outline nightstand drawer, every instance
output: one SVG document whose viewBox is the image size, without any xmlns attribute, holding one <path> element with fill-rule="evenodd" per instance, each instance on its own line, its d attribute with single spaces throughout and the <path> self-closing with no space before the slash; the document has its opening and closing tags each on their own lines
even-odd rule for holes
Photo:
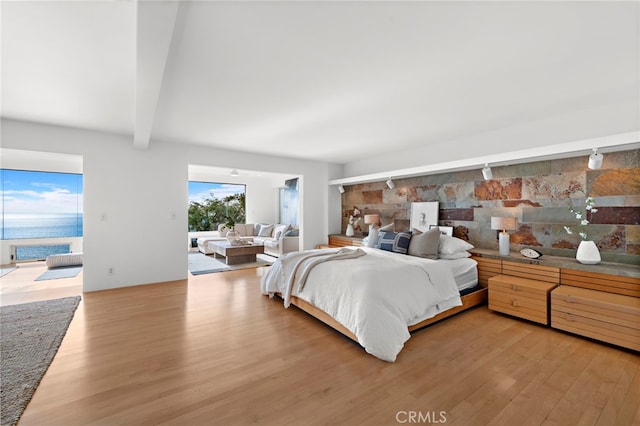
<svg viewBox="0 0 640 426">
<path fill-rule="evenodd" d="M 615 344 L 624 347 L 640 351 L 640 298 L 568 286 L 561 286 L 551 292 L 551 323 L 552 327 Z"/>
<path fill-rule="evenodd" d="M 549 314 L 549 293 L 557 284 L 504 275 L 498 275 L 489 278 L 489 309 L 547 325 L 549 322 L 548 318 Z"/>
</svg>

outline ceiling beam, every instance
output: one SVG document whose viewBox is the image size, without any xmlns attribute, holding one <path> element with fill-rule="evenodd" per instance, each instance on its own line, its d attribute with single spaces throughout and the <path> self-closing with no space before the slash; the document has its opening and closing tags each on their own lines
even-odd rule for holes
<svg viewBox="0 0 640 426">
<path fill-rule="evenodd" d="M 172 42 L 174 30 L 180 2 L 155 2 L 139 0 L 136 4 L 137 36 L 136 47 L 136 99 L 134 127 L 134 147 L 142 149 L 148 149 L 158 100 L 162 86 L 163 77 Z"/>
</svg>

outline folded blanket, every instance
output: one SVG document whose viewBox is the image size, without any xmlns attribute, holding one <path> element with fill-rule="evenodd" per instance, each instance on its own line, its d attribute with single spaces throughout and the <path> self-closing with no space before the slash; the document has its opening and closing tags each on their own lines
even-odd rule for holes
<svg viewBox="0 0 640 426">
<path fill-rule="evenodd" d="M 285 307 L 290 307 L 290 297 L 303 289 L 308 275 L 313 268 L 318 265 L 327 261 L 352 259 L 363 256 L 366 254 L 363 250 L 343 247 L 335 251 L 318 250 L 316 251 L 291 253 L 292 254 L 281 259 L 281 269 L 280 267 L 281 278 L 285 284 L 285 290 L 283 294 L 284 303 Z"/>
</svg>

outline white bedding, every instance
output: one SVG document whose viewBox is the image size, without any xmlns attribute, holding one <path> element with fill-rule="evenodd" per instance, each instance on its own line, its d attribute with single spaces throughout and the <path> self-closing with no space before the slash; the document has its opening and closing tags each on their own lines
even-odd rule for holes
<svg viewBox="0 0 640 426">
<path fill-rule="evenodd" d="M 353 333 L 367 352 L 381 359 L 393 362 L 410 336 L 407 327 L 451 308 L 462 304 L 454 276 L 468 277 L 470 268 L 475 270 L 475 261 L 470 259 L 446 260 L 432 260 L 369 248 L 358 247 L 368 254 L 354 259 L 330 261 L 315 266 L 309 273 L 303 290 L 298 293 L 294 289 L 292 294 L 312 304 L 327 313 Z M 285 293 L 287 280 L 283 275 L 282 258 L 276 262 L 262 279 L 261 287 L 263 294 Z"/>
</svg>

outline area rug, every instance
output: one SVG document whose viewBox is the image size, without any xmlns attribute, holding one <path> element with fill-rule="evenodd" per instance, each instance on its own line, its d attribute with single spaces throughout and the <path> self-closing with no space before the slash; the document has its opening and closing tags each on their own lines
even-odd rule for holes
<svg viewBox="0 0 640 426">
<path fill-rule="evenodd" d="M 77 276 L 82 270 L 82 266 L 69 266 L 67 267 L 62 267 L 52 268 L 47 270 L 42 274 L 35 279 L 35 281 L 49 280 L 56 279 L 69 278 Z"/>
<path fill-rule="evenodd" d="M 216 259 L 198 252 L 196 253 L 189 253 L 188 258 L 188 264 L 189 272 L 193 275 L 197 275 L 220 272 L 230 271 L 234 270 L 270 266 L 276 259 L 267 255 L 258 254 L 256 262 L 233 265 L 226 265 L 223 258 Z"/>
<path fill-rule="evenodd" d="M 0 277 L 2 277 L 13 271 L 17 269 L 17 266 L 13 265 L 11 266 L 0 267 Z"/>
<path fill-rule="evenodd" d="M 2 361 L 0 365 L 0 425 L 15 425 L 19 419 L 54 357 L 61 343 L 81 299 L 79 296 L 0 307 L 0 356 Z"/>
</svg>

